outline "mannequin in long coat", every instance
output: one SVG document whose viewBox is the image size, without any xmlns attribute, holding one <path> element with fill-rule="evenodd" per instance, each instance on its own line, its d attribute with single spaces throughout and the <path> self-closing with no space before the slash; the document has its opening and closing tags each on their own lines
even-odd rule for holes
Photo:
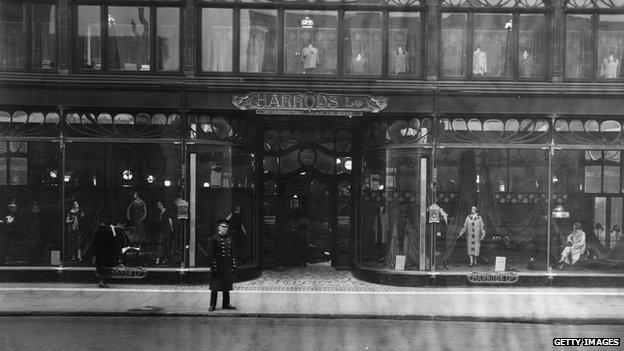
<svg viewBox="0 0 624 351">
<path fill-rule="evenodd" d="M 467 249 L 467 253 L 470 259 L 470 267 L 478 265 L 477 259 L 480 253 L 481 240 L 485 237 L 485 228 L 483 219 L 478 213 L 477 207 L 471 206 L 471 215 L 468 215 L 458 237 L 459 238 L 466 233 Z"/>
<path fill-rule="evenodd" d="M 209 311 L 214 311 L 216 306 L 218 291 L 223 291 L 222 309 L 236 309 L 236 307 L 231 305 L 229 293 L 233 287 L 233 272 L 236 268 L 236 262 L 234 244 L 233 238 L 228 234 L 230 222 L 227 220 L 219 220 L 217 223 L 217 229 L 218 233 L 209 239 L 208 251 L 212 259 L 210 286 L 211 294 L 210 306 Z"/>
</svg>

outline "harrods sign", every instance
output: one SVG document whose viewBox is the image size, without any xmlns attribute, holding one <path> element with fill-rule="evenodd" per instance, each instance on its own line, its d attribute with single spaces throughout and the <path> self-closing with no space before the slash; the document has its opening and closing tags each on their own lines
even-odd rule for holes
<svg viewBox="0 0 624 351">
<path fill-rule="evenodd" d="M 316 93 L 312 92 L 298 93 L 281 93 L 259 92 L 252 92 L 244 94 L 237 94 L 233 96 L 232 101 L 233 105 L 242 110 L 256 110 L 256 114 L 321 115 L 346 116 L 361 116 L 364 112 L 377 113 L 381 111 L 387 107 L 387 98 L 367 95 L 333 94 Z"/>
</svg>

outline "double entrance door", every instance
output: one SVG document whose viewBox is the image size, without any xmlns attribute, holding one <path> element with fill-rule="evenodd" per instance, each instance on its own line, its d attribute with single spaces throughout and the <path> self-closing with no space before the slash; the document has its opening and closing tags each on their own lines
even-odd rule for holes
<svg viewBox="0 0 624 351">
<path fill-rule="evenodd" d="M 351 232 L 351 212 L 350 185 L 348 180 L 339 181 L 333 177 L 322 177 L 310 171 L 302 171 L 289 176 L 265 180 L 265 198 L 263 212 L 264 265 L 281 267 L 314 265 L 323 266 L 349 265 L 349 247 Z"/>
</svg>

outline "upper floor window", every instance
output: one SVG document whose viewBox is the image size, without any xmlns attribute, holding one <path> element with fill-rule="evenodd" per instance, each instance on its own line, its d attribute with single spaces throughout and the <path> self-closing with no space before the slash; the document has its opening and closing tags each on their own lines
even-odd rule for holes
<svg viewBox="0 0 624 351">
<path fill-rule="evenodd" d="M 227 5 L 220 1 L 218 7 L 208 7 L 214 2 L 205 0 L 201 12 L 201 45 L 198 56 L 201 71 L 207 73 L 240 73 L 244 74 L 263 73 L 278 75 L 301 75 L 367 77 L 419 77 L 422 73 L 423 26 L 420 0 L 350 0 L 322 1 L 327 6 L 308 9 L 298 7 L 288 8 L 288 4 L 295 4 L 299 0 L 285 1 L 247 1 L 239 0 L 230 2 L 261 2 L 286 4 L 284 9 L 272 9 L 259 6 L 253 8 L 249 5 Z M 393 5 L 403 5 L 402 11 L 395 11 Z M 356 5 L 386 5 L 363 7 Z M 346 5 L 338 7 L 332 3 Z"/>
<path fill-rule="evenodd" d="M 441 21 L 441 35 L 440 72 L 442 78 L 472 78 L 545 80 L 548 60 L 547 54 L 549 26 L 544 2 L 540 0 L 505 0 L 501 1 L 473 0 L 444 0 Z"/>
<path fill-rule="evenodd" d="M 333 75 L 337 73 L 338 67 L 338 13 L 334 11 L 312 11 L 294 10 L 285 12 L 284 45 L 284 67 L 285 73 L 294 74 L 318 74 Z"/>
<path fill-rule="evenodd" d="M 56 5 L 49 3 L 35 3 L 20 1 L 0 2 L 0 69 L 53 69 L 56 65 Z"/>
<path fill-rule="evenodd" d="M 146 71 L 173 72 L 180 71 L 181 52 L 180 47 L 180 24 L 181 10 L 175 7 L 115 6 L 102 6 L 78 5 L 77 10 L 76 68 L 80 69 L 98 71 Z"/>
<path fill-rule="evenodd" d="M 598 80 L 624 79 L 624 71 L 621 64 L 624 59 L 624 9 L 621 2 L 613 1 L 582 1 L 568 0 L 566 4 L 565 57 L 565 77 L 569 79 Z"/>
</svg>

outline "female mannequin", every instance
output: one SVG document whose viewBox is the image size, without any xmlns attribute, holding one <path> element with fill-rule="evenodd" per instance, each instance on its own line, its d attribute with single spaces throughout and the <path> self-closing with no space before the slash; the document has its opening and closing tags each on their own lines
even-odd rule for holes
<svg viewBox="0 0 624 351">
<path fill-rule="evenodd" d="M 407 55 L 406 53 L 401 46 L 399 46 L 396 51 L 394 58 L 394 68 L 395 74 L 399 74 L 404 73 L 407 71 Z"/>
<path fill-rule="evenodd" d="M 459 239 L 463 234 L 467 232 L 466 241 L 467 239 L 467 253 L 470 259 L 470 267 L 477 266 L 478 264 L 477 259 L 480 253 L 480 244 L 485 235 L 485 228 L 483 219 L 478 213 L 477 207 L 471 206 L 471 215 L 468 215 L 462 228 L 458 236 Z"/>
<path fill-rule="evenodd" d="M 127 209 L 127 218 L 131 223 L 134 228 L 135 238 L 137 244 L 143 242 L 145 238 L 145 227 L 143 222 L 147 214 L 145 202 L 139 197 L 139 194 L 136 190 L 133 194 L 133 199 L 129 205 Z"/>
</svg>

